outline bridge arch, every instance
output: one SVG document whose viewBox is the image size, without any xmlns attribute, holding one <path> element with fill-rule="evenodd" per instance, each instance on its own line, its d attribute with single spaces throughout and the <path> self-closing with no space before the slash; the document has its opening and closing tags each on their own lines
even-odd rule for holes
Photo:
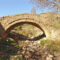
<svg viewBox="0 0 60 60">
<path fill-rule="evenodd" d="M 38 28 L 45 34 L 45 32 L 42 27 L 34 22 L 30 22 L 24 21 L 25 22 L 20 22 L 13 24 L 7 28 L 8 29 L 4 32 L 8 33 L 9 32 L 16 27 L 23 24 L 30 24 L 36 26 Z"/>
<path fill-rule="evenodd" d="M 12 17 L 13 16 L 8 17 L 8 20 L 7 17 L 5 20 L 4 18 L 5 25 L 2 21 L 3 26 L 5 31 L 3 32 L 2 37 L 6 36 L 13 28 L 21 24 L 26 24 L 24 23 L 29 24 L 31 24 L 39 28 L 43 33 L 44 34 L 46 35 L 45 28 L 44 29 L 44 24 L 40 19 L 39 15 L 29 14 L 24 14 L 20 15 L 17 15 L 16 17 L 16 15 Z M 16 19 L 15 20 L 15 18 L 16 18 Z"/>
</svg>

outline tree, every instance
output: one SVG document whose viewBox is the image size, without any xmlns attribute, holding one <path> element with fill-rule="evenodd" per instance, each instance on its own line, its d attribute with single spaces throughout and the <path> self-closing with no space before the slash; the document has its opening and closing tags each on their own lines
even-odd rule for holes
<svg viewBox="0 0 60 60">
<path fill-rule="evenodd" d="M 54 8 L 55 12 L 60 12 L 60 0 L 30 0 L 33 4 L 39 8 L 43 8 L 41 9 L 49 8 L 47 9 L 51 8 Z"/>
</svg>

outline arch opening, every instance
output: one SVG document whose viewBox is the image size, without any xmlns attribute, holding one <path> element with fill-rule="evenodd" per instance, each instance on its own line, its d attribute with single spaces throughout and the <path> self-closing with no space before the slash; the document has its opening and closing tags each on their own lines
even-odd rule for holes
<svg viewBox="0 0 60 60">
<path fill-rule="evenodd" d="M 6 32 L 7 34 L 9 32 L 14 28 L 20 25 L 26 24 L 30 24 L 37 27 L 38 28 L 45 34 L 45 32 L 41 26 L 33 22 L 28 22 L 24 21 L 26 22 L 21 22 L 14 24 L 7 29 Z"/>
<path fill-rule="evenodd" d="M 33 25 L 34 26 L 40 29 L 43 33 L 44 34 L 37 36 L 39 37 L 35 37 L 32 39 L 28 38 L 28 40 L 36 40 L 41 39 L 45 37 L 46 37 L 44 30 L 41 28 L 41 26 L 33 22 L 28 22 L 24 21 L 26 22 L 20 22 L 12 25 L 4 32 L 8 35 L 11 30 L 20 25 L 27 24 Z M 11 35 L 11 34 L 10 33 L 10 35 Z M 13 33 L 13 35 L 14 35 L 14 34 Z M 19 34 L 18 33 L 18 35 L 19 35 Z"/>
</svg>

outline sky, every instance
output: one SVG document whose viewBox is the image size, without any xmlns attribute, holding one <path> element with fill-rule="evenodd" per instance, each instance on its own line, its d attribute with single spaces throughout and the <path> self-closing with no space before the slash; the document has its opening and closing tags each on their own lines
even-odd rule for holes
<svg viewBox="0 0 60 60">
<path fill-rule="evenodd" d="M 32 8 L 33 8 L 33 6 L 30 2 L 29 0 L 0 0 L 0 17 L 5 16 L 17 14 L 26 13 L 30 13 Z"/>
<path fill-rule="evenodd" d="M 1 16 L 5 16 L 12 15 L 22 13 L 29 13 L 32 7 L 32 3 L 31 5 L 30 2 L 27 0 L 0 0 L 0 18 Z"/>
<path fill-rule="evenodd" d="M 32 2 L 31 4 L 29 0 L 0 0 L 0 17 L 12 15 L 25 13 L 31 13 L 31 10 L 34 6 L 33 7 Z M 41 12 L 41 11 L 37 9 L 36 12 L 38 14 L 42 13 Z M 44 11 L 45 11 L 45 10 L 44 9 Z"/>
</svg>

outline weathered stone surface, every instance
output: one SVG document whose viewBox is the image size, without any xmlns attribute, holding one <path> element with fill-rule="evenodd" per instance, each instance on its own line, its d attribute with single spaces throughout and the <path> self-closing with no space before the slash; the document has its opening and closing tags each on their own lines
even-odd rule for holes
<svg viewBox="0 0 60 60">
<path fill-rule="evenodd" d="M 19 24 L 24 24 L 25 23 L 31 24 L 36 26 L 39 28 L 43 31 L 43 33 L 45 33 L 46 34 L 46 38 L 55 39 L 55 38 L 60 40 L 59 36 L 58 37 L 55 34 L 60 35 L 60 32 L 59 33 L 57 32 L 58 29 L 60 31 L 60 14 L 55 14 L 55 13 L 43 13 L 44 14 L 38 15 L 38 14 L 28 14 L 28 13 L 25 13 L 25 14 L 11 15 L 11 16 L 2 17 L 2 18 L 0 18 L 0 22 L 4 29 L 5 30 L 6 34 L 8 33 L 10 30 L 12 30 L 13 28 L 16 27 L 17 25 L 19 25 Z M 2 31 L 0 31 L 1 34 L 0 35 L 2 35 L 3 33 Z M 54 28 L 55 27 L 55 28 Z M 57 27 L 58 27 L 58 28 Z M 1 32 L 2 32 L 2 33 Z M 53 37 L 52 37 L 53 36 Z"/>
</svg>

